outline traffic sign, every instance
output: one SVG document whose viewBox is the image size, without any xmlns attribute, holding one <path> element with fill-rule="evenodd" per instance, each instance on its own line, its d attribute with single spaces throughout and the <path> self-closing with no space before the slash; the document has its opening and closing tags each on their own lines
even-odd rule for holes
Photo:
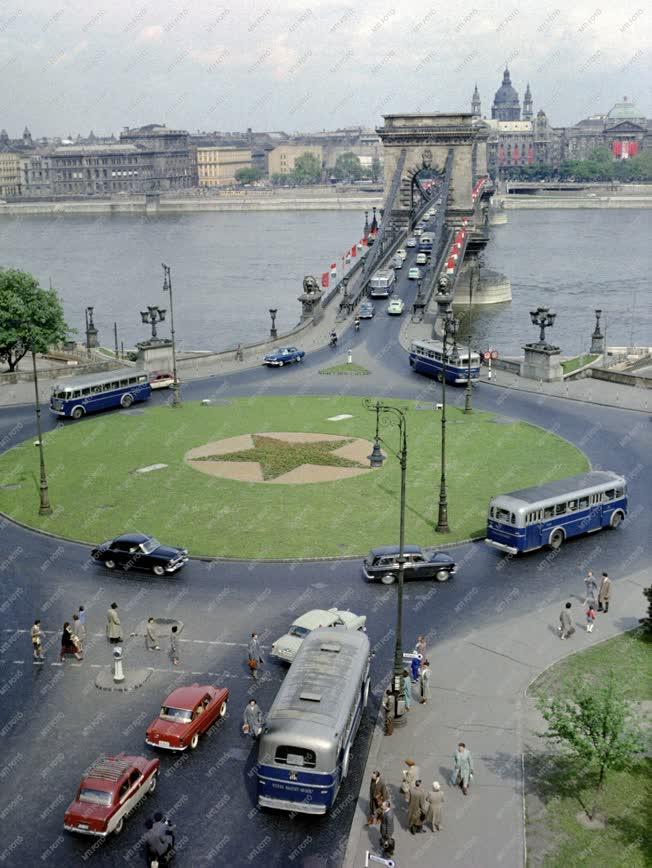
<svg viewBox="0 0 652 868">
<path fill-rule="evenodd" d="M 494 360 L 498 359 L 499 355 L 497 351 L 493 350 L 492 350 L 490 355 L 492 360 Z"/>
<path fill-rule="evenodd" d="M 490 352 L 489 351 L 485 351 L 483 354 L 483 358 L 485 361 L 489 361 L 491 358 L 492 357 Z"/>
</svg>

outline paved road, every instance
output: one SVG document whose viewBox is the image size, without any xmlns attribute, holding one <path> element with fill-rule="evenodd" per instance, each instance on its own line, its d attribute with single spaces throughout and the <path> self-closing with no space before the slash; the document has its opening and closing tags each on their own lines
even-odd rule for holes
<svg viewBox="0 0 652 868">
<path fill-rule="evenodd" d="M 377 703 L 392 662 L 395 590 L 363 584 L 357 561 L 289 564 L 206 563 L 195 561 L 174 578 L 114 574 L 87 563 L 87 548 L 47 538 L 4 521 L 0 526 L 0 727 L 4 748 L 0 774 L 4 783 L 0 805 L 4 831 L 1 865 L 121 865 L 138 842 L 146 812 L 159 808 L 173 813 L 183 844 L 178 865 L 340 865 L 343 857 L 369 745 Z M 340 793 L 334 813 L 329 818 L 294 818 L 256 810 L 252 747 L 240 732 L 240 712 L 251 694 L 242 645 L 253 628 L 258 630 L 266 646 L 284 631 L 297 612 L 336 605 L 366 613 L 374 650 L 372 703 L 356 745 L 351 777 Z M 506 608 L 512 615 L 526 614 L 551 588 L 576 589 L 588 564 L 616 573 L 640 569 L 649 562 L 652 525 L 649 508 L 652 485 L 650 419 L 645 415 L 482 386 L 474 391 L 475 407 L 538 424 L 581 446 L 595 466 L 613 469 L 631 478 L 632 517 L 621 529 L 569 543 L 556 558 L 545 552 L 520 560 L 504 560 L 480 543 L 457 547 L 460 571 L 448 586 L 413 585 L 406 589 L 405 636 L 429 632 L 435 645 L 455 637 L 461 625 L 481 629 L 500 622 Z M 132 817 L 122 836 L 92 849 L 93 842 L 62 834 L 62 815 L 83 770 L 103 751 L 152 752 L 142 744 L 144 731 L 171 685 L 196 680 L 228 685 L 231 692 L 229 715 L 213 736 L 191 755 L 163 756 L 161 785 L 147 807 Z M 396 341 L 399 323 L 380 311 L 374 320 L 342 335 L 339 348 L 312 353 L 301 366 L 270 371 L 259 369 L 185 385 L 186 400 L 258 394 L 342 394 L 435 399 L 440 386 L 412 374 Z M 156 670 L 142 688 L 126 696 L 98 691 L 93 685 L 97 667 L 107 664 L 110 649 L 103 636 L 106 609 L 112 600 L 118 601 L 124 625 L 132 630 L 150 614 L 184 621 L 181 666 L 174 673 L 165 652 L 145 654 L 140 638 L 127 645 L 127 665 L 151 665 Z M 46 630 L 57 630 L 82 601 L 87 607 L 93 641 L 83 664 L 54 665 L 58 635 L 45 666 L 32 666 L 27 630 L 37 614 Z M 30 407 L 10 407 L 0 411 L 0 444 L 3 449 L 35 434 Z M 373 374 L 349 378 L 319 376 L 318 369 L 341 359 L 347 347 Z M 270 706 L 284 670 L 272 662 L 255 694 L 264 709 Z M 407 281 L 407 262 L 396 290 L 409 304 L 416 288 Z M 58 424 L 45 413 L 46 428 Z"/>
</svg>

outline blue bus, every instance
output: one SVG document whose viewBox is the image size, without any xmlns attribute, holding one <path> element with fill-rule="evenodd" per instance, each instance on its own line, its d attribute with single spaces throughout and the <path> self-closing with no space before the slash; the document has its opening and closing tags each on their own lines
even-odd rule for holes
<svg viewBox="0 0 652 868">
<path fill-rule="evenodd" d="M 628 513 L 627 487 L 625 478 L 611 471 L 592 471 L 586 473 L 497 496 L 490 501 L 485 542 L 492 547 L 510 554 L 524 553 L 547 546 L 557 551 L 566 539 L 585 533 L 591 533 L 607 527 L 616 529 Z"/>
<path fill-rule="evenodd" d="M 432 251 L 434 242 L 434 233 L 430 232 L 423 232 L 419 238 L 418 245 L 418 252 L 424 252 L 429 253 Z"/>
<path fill-rule="evenodd" d="M 441 341 L 432 339 L 414 340 L 410 348 L 409 361 L 411 366 L 417 372 L 435 378 L 441 382 L 443 378 L 444 365 L 443 360 L 443 346 Z M 447 384 L 459 385 L 468 383 L 469 365 L 469 359 L 468 350 L 460 350 L 457 355 L 452 356 L 449 351 L 445 367 Z M 471 351 L 471 382 L 478 382 L 480 374 L 480 357 L 478 353 Z"/>
<path fill-rule="evenodd" d="M 79 419 L 88 414 L 116 407 L 128 408 L 135 402 L 148 400 L 152 394 L 147 372 L 130 368 L 124 368 L 61 382 L 52 386 L 49 406 L 51 411 L 57 415 L 68 418 Z"/>
<path fill-rule="evenodd" d="M 335 801 L 340 785 L 349 773 L 351 749 L 368 699 L 370 647 L 369 639 L 364 633 L 334 627 L 314 630 L 303 640 L 268 714 L 259 744 L 257 772 L 259 806 L 286 811 L 313 814 L 325 814 Z"/>
</svg>

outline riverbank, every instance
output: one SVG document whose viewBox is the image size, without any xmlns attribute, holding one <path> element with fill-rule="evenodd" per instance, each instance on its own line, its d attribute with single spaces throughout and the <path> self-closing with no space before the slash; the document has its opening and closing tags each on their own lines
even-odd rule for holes
<svg viewBox="0 0 652 868">
<path fill-rule="evenodd" d="M 552 193 L 540 192 L 535 195 L 513 194 L 505 194 L 497 197 L 497 204 L 503 203 L 505 210 L 514 210 L 529 209 L 533 210 L 550 209 L 643 209 L 652 208 L 652 187 L 649 192 L 643 193 L 629 194 L 621 192 L 611 194 L 605 193 L 598 194 L 594 193 L 582 194 L 571 192 L 566 193 L 560 192 Z"/>
</svg>

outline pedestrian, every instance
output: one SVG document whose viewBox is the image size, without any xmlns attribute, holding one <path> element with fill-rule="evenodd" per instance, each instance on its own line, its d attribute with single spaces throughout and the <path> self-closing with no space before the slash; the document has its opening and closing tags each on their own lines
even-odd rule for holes
<svg viewBox="0 0 652 868">
<path fill-rule="evenodd" d="M 84 605 L 80 605 L 78 609 L 78 627 L 79 631 L 78 635 L 83 645 L 84 645 L 87 637 L 86 624 L 86 613 Z"/>
<path fill-rule="evenodd" d="M 431 673 L 429 661 L 425 660 L 422 666 L 421 670 L 419 684 L 420 682 L 420 693 L 421 695 L 420 704 L 426 704 L 431 697 L 430 681 Z"/>
<path fill-rule="evenodd" d="M 412 683 L 418 683 L 421 664 L 421 657 L 415 650 L 411 662 L 411 677 Z"/>
<path fill-rule="evenodd" d="M 36 619 L 30 631 L 31 640 L 33 651 L 33 659 L 35 663 L 42 663 L 44 660 L 44 655 L 42 649 L 42 633 L 40 625 L 41 623 L 40 619 Z"/>
<path fill-rule="evenodd" d="M 262 652 L 258 640 L 257 634 L 253 631 L 248 647 L 248 665 L 251 672 L 252 678 L 255 682 L 257 679 L 257 672 L 259 665 L 263 663 Z"/>
<path fill-rule="evenodd" d="M 106 629 L 107 637 L 113 645 L 122 641 L 122 632 L 120 619 L 117 610 L 117 603 L 113 602 L 110 607 L 107 613 L 107 624 Z"/>
<path fill-rule="evenodd" d="M 178 627 L 176 624 L 171 627 L 170 644 L 170 655 L 173 665 L 179 665 L 178 637 Z"/>
<path fill-rule="evenodd" d="M 390 801 L 388 799 L 383 803 L 380 824 L 380 844 L 383 856 L 388 857 L 392 856 L 395 850 L 394 829 L 394 819 Z"/>
<path fill-rule="evenodd" d="M 431 824 L 432 832 L 440 831 L 442 823 L 442 819 L 444 796 L 438 781 L 433 782 L 431 791 L 427 794 L 427 809 L 425 822 Z"/>
<path fill-rule="evenodd" d="M 592 633 L 593 631 L 596 614 L 594 603 L 590 602 L 586 614 L 586 632 Z"/>
<path fill-rule="evenodd" d="M 73 616 L 73 621 L 71 627 L 71 633 L 80 653 L 83 653 L 83 646 L 82 631 L 80 627 L 79 617 L 76 612 Z"/>
<path fill-rule="evenodd" d="M 82 656 L 79 652 L 78 646 L 74 640 L 74 637 L 71 630 L 69 622 L 64 622 L 61 640 L 60 662 L 64 662 L 64 654 L 74 654 L 77 660 L 81 660 Z"/>
<path fill-rule="evenodd" d="M 473 775 L 473 765 L 472 756 L 470 752 L 466 747 L 465 743 L 459 742 L 457 750 L 454 755 L 454 765 L 453 772 L 450 783 L 452 787 L 459 783 L 462 788 L 464 795 L 468 795 L 468 788 Z"/>
<path fill-rule="evenodd" d="M 593 575 L 592 570 L 589 570 L 585 579 L 584 578 L 585 590 L 585 605 L 588 605 L 590 602 L 597 603 L 598 588 L 597 583 Z"/>
<path fill-rule="evenodd" d="M 415 647 L 416 653 L 421 655 L 421 659 L 424 659 L 426 654 L 426 644 L 424 635 L 418 635 Z"/>
<path fill-rule="evenodd" d="M 406 710 L 409 711 L 411 706 L 411 687 L 412 683 L 411 680 L 410 675 L 407 670 L 403 669 L 403 693 Z"/>
<path fill-rule="evenodd" d="M 403 770 L 402 775 L 402 781 L 400 787 L 401 791 L 405 797 L 406 803 L 409 802 L 410 791 L 417 779 L 420 779 L 420 771 L 414 760 L 411 758 L 405 759 L 405 764 L 409 767 Z"/>
<path fill-rule="evenodd" d="M 149 617 L 146 625 L 145 646 L 147 651 L 160 650 L 160 647 L 158 643 L 158 636 L 156 631 L 155 622 L 153 617 Z"/>
<path fill-rule="evenodd" d="M 416 780 L 414 785 L 410 790 L 408 806 L 407 821 L 407 825 L 411 834 L 425 831 L 423 825 L 427 813 L 426 796 L 421 780 Z"/>
<path fill-rule="evenodd" d="M 254 739 L 258 738 L 262 732 L 264 725 L 264 716 L 262 711 L 257 704 L 255 699 L 251 699 L 245 709 L 243 717 L 243 725 L 242 729 L 245 734 L 249 734 Z"/>
<path fill-rule="evenodd" d="M 145 851 L 148 868 L 157 868 L 166 855 L 169 849 L 169 841 L 161 834 L 160 830 L 154 828 L 154 821 L 149 817 L 145 823 L 146 831 L 143 837 L 143 841 L 145 846 Z"/>
<path fill-rule="evenodd" d="M 606 613 L 608 612 L 611 593 L 611 581 L 607 573 L 608 572 L 603 572 L 598 596 L 598 611 Z"/>
<path fill-rule="evenodd" d="M 387 689 L 385 692 L 382 703 L 385 716 L 384 725 L 384 732 L 386 736 L 390 736 L 393 734 L 394 724 L 394 707 L 395 703 L 394 696 L 391 690 Z"/>
<path fill-rule="evenodd" d="M 168 849 L 174 848 L 175 840 L 174 827 L 169 819 L 163 817 L 163 814 L 159 811 L 154 814 L 154 831 L 158 833 L 168 844 Z"/>
<path fill-rule="evenodd" d="M 559 618 L 560 623 L 559 628 L 560 639 L 565 639 L 570 638 L 574 633 L 576 629 L 572 626 L 570 614 L 571 603 L 567 602 L 561 612 Z"/>
<path fill-rule="evenodd" d="M 374 770 L 371 776 L 369 794 L 369 807 L 367 825 L 372 825 L 381 818 L 383 803 L 389 799 L 388 789 L 379 770 Z"/>
</svg>

